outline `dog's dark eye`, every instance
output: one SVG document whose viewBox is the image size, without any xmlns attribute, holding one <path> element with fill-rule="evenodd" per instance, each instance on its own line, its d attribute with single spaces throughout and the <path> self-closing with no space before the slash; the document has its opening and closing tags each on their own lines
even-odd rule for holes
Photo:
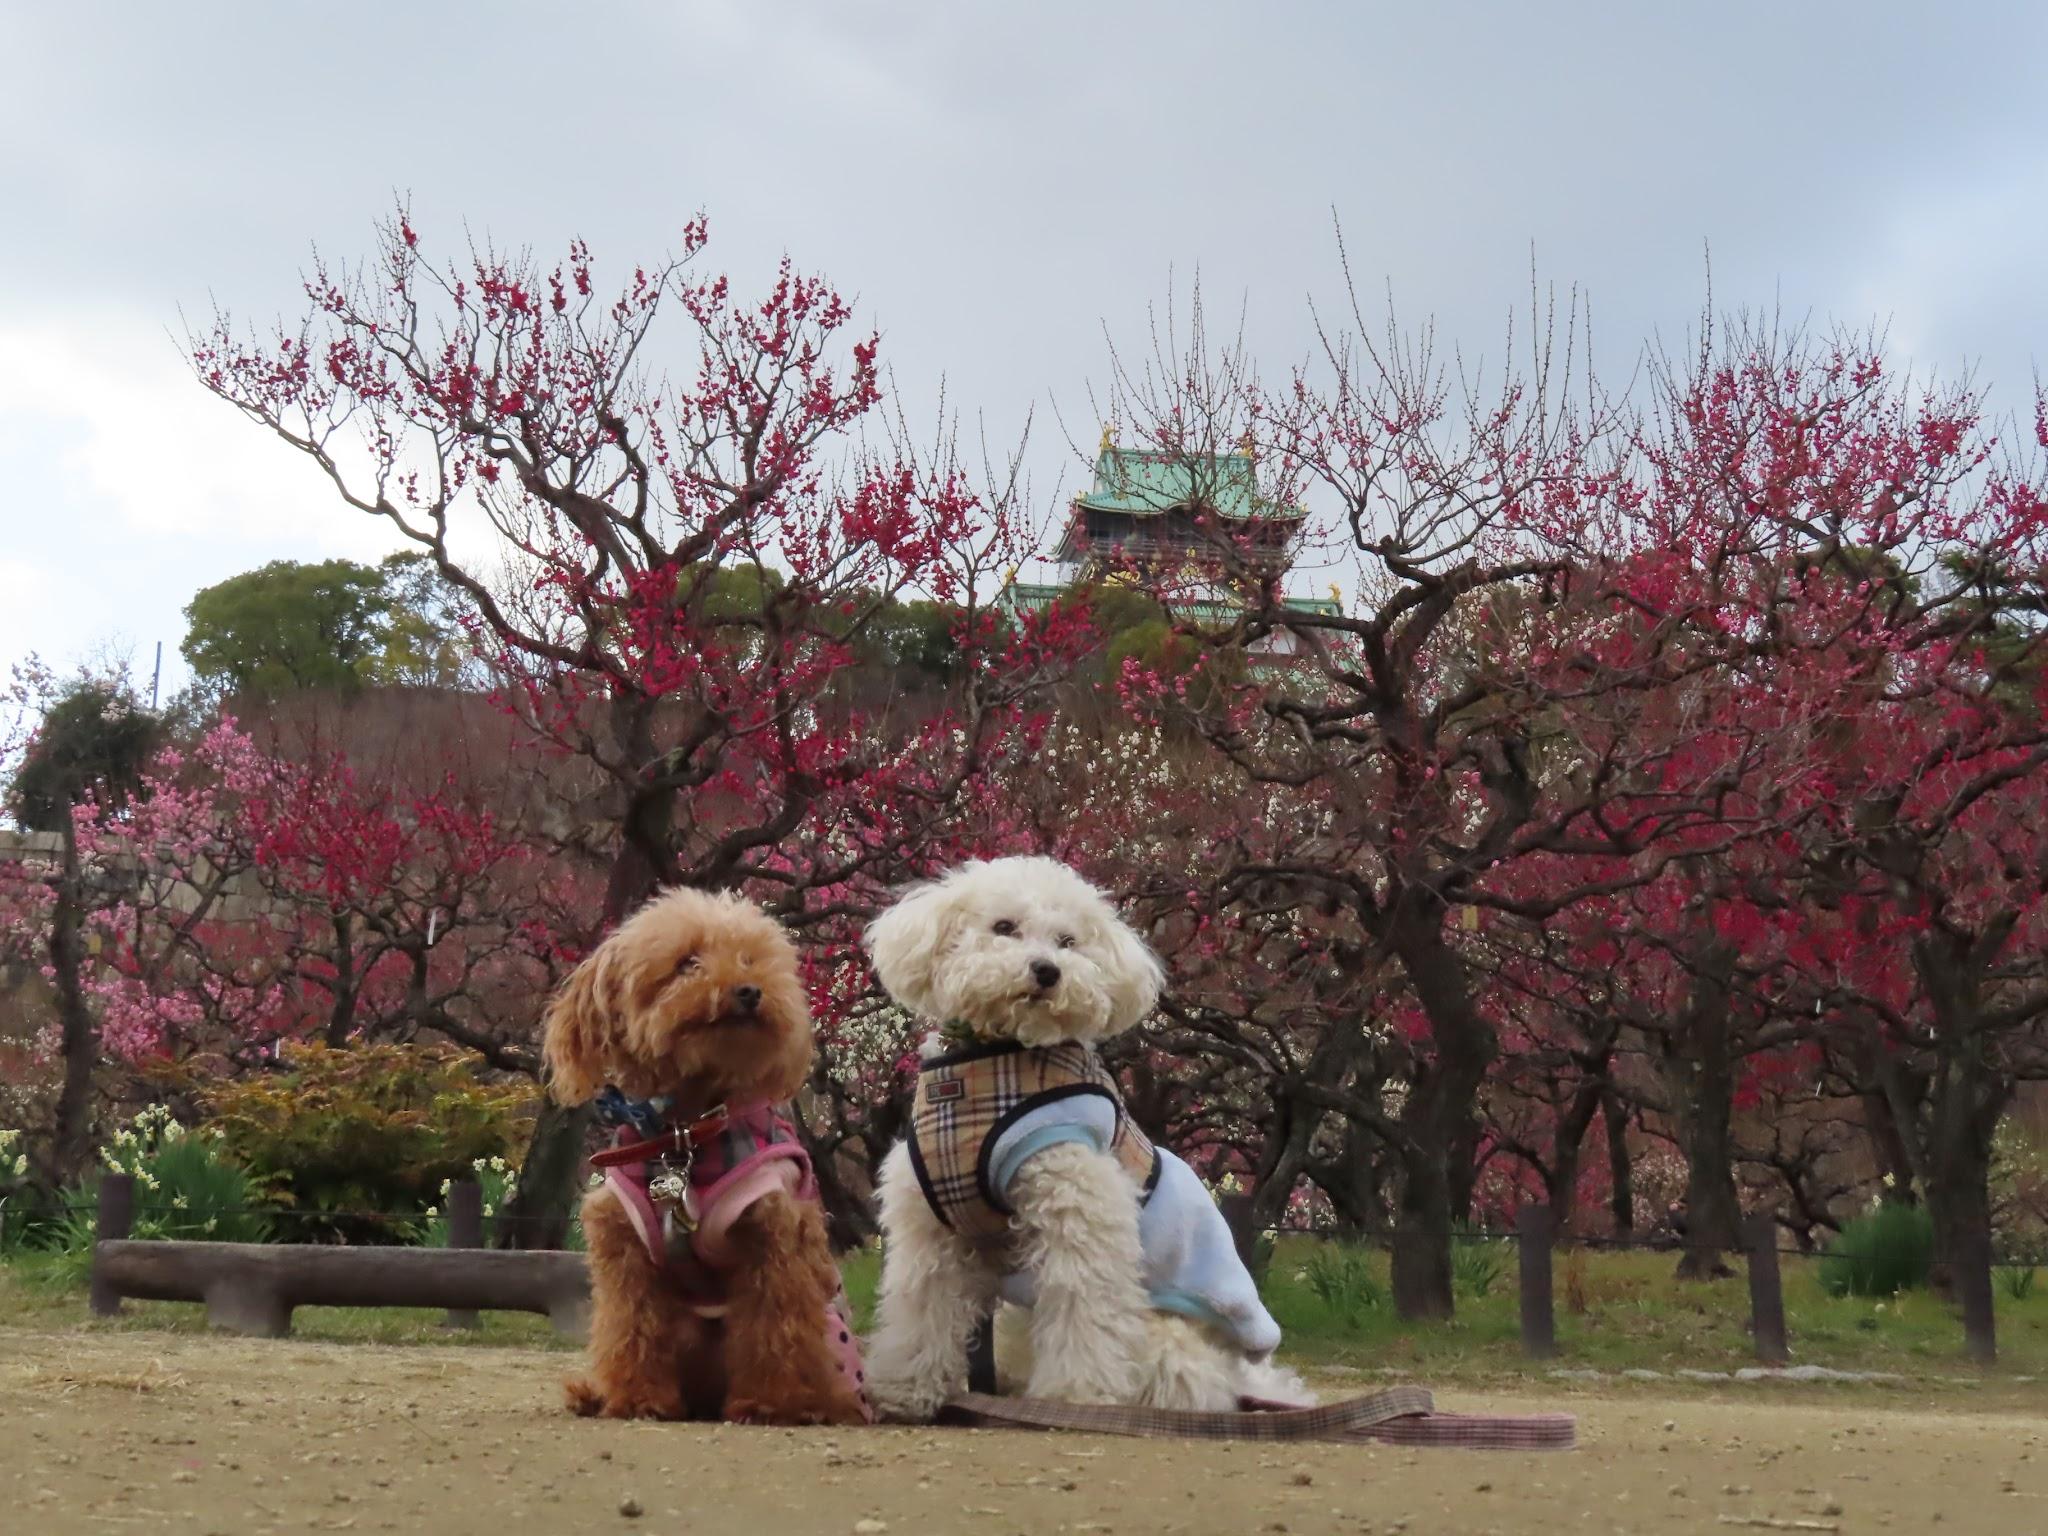
<svg viewBox="0 0 2048 1536">
<path fill-rule="evenodd" d="M 999 919 L 992 924 L 992 931 L 998 936 L 1013 936 L 1017 931 L 1017 926 L 1014 921 L 1007 919 Z"/>
<path fill-rule="evenodd" d="M 676 961 L 674 969 L 677 975 L 687 974 L 697 968 L 700 959 L 694 954 L 685 954 Z"/>
<path fill-rule="evenodd" d="M 1076 941 L 1072 934 L 1061 934 L 1057 940 L 1057 947 L 1063 950 L 1073 948 Z"/>
</svg>

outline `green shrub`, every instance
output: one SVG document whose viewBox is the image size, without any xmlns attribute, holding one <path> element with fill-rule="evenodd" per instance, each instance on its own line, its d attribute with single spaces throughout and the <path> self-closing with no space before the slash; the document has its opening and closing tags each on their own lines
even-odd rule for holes
<svg viewBox="0 0 2048 1536">
<path fill-rule="evenodd" d="M 2038 1269 L 2032 1265 L 2013 1263 L 1999 1270 L 2000 1285 L 2007 1295 L 2013 1302 L 2026 1302 L 2032 1294 L 2038 1277 Z"/>
<path fill-rule="evenodd" d="M 1334 1318 L 1348 1325 L 1357 1325 L 1367 1313 L 1379 1310 L 1386 1302 L 1386 1292 L 1375 1271 L 1369 1251 L 1325 1242 L 1310 1256 L 1300 1276 Z"/>
<path fill-rule="evenodd" d="M 281 1204 L 291 1208 L 287 1231 L 294 1240 L 403 1241 L 417 1235 L 419 1215 L 437 1200 L 444 1182 L 468 1175 L 478 1160 L 503 1159 L 524 1148 L 536 1094 L 531 1082 L 490 1081 L 479 1076 L 479 1058 L 451 1048 L 386 1045 L 345 1048 L 303 1045 L 286 1048 L 284 1070 L 220 1086 L 204 1093 L 205 1106 L 228 1146 Z"/>
<path fill-rule="evenodd" d="M 1475 1299 L 1486 1297 L 1505 1272 L 1509 1261 L 1506 1240 L 1461 1231 L 1454 1236 L 1451 1255 L 1454 1286 Z"/>
<path fill-rule="evenodd" d="M 1820 1266 L 1821 1287 L 1834 1296 L 1885 1297 L 1927 1285 L 1933 1262 L 1933 1231 L 1931 1217 L 1923 1207 L 1887 1202 L 1847 1224 L 1826 1252 Z"/>
</svg>

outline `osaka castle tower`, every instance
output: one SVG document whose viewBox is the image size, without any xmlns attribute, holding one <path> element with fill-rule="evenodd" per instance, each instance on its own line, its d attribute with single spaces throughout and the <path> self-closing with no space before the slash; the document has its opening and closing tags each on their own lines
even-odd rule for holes
<svg viewBox="0 0 2048 1536">
<path fill-rule="evenodd" d="M 1225 579 L 1218 538 L 1229 537 L 1239 561 L 1263 575 L 1281 576 L 1289 569 L 1307 509 L 1270 502 L 1258 489 L 1254 457 L 1248 449 L 1214 456 L 1130 449 L 1115 445 L 1111 431 L 1105 428 L 1094 466 L 1092 486 L 1073 499 L 1052 556 L 1064 579 L 1054 584 L 1009 582 L 1004 594 L 1006 605 L 1026 611 L 1042 607 L 1072 587 L 1103 582 L 1137 584 L 1155 593 L 1175 618 L 1196 624 L 1227 623 L 1242 604 Z M 1308 612 L 1337 613 L 1341 608 L 1334 587 L 1329 598 L 1287 597 L 1285 606 Z M 1287 649 L 1285 637 L 1275 635 L 1276 649 Z"/>
</svg>

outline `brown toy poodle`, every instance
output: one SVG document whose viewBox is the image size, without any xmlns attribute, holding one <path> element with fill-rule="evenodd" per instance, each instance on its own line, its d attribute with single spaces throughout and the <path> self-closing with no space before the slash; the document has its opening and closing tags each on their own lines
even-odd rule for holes
<svg viewBox="0 0 2048 1536">
<path fill-rule="evenodd" d="M 552 1091 L 564 1104 L 599 1098 L 600 1113 L 617 1126 L 611 1148 L 591 1159 L 605 1176 L 582 1205 L 593 1293 L 590 1376 L 566 1383 L 570 1406 L 578 1413 L 613 1417 L 710 1418 L 780 1424 L 859 1423 L 872 1418 L 810 1164 L 785 1109 L 808 1075 L 813 1035 L 792 944 L 778 924 L 739 897 L 679 890 L 658 897 L 620 926 L 569 978 L 545 1017 L 544 1050 Z"/>
</svg>

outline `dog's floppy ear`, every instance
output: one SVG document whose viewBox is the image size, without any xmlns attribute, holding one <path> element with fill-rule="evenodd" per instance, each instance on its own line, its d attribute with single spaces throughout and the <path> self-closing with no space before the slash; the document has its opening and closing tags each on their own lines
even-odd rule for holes
<svg viewBox="0 0 2048 1536">
<path fill-rule="evenodd" d="M 607 1048 L 616 1002 L 610 945 L 597 948 L 579 964 L 551 1002 L 544 1019 L 542 1048 L 550 1093 L 564 1105 L 580 1104 L 595 1095 L 605 1082 Z"/>
<path fill-rule="evenodd" d="M 910 887 L 866 928 L 864 941 L 879 980 L 892 999 L 912 1011 L 934 1018 L 931 1002 L 938 963 L 953 938 L 958 919 L 949 880 Z"/>
<path fill-rule="evenodd" d="M 1148 944 L 1111 909 L 1104 912 L 1103 948 L 1108 959 L 1104 969 L 1111 1010 L 1105 1033 L 1115 1034 L 1133 1027 L 1155 1008 L 1164 983 L 1163 966 Z"/>
</svg>

